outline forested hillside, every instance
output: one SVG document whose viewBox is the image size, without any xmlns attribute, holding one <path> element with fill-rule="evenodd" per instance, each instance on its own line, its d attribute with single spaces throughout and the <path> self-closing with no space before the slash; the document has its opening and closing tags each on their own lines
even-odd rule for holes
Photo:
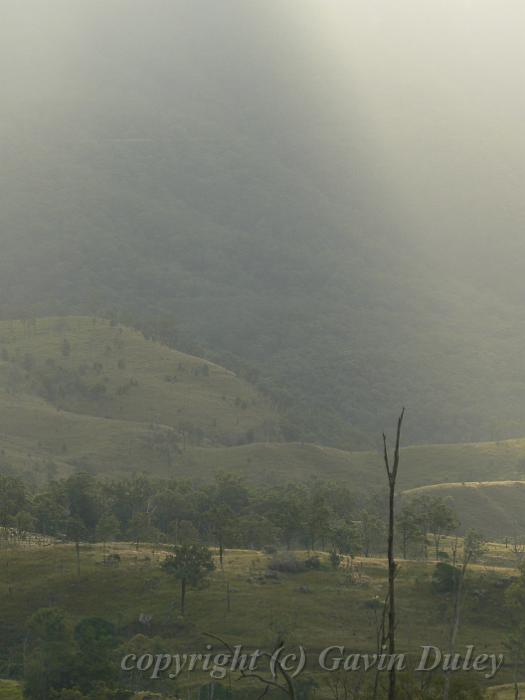
<svg viewBox="0 0 525 700">
<path fill-rule="evenodd" d="M 283 414 L 272 398 L 243 378 L 222 367 L 198 357 L 181 353 L 120 324 L 95 317 L 53 317 L 0 323 L 0 471 L 37 485 L 81 470 L 105 477 L 139 474 L 207 481 L 222 473 L 234 473 L 252 485 L 283 484 L 321 479 L 347 485 L 356 494 L 373 493 L 382 487 L 383 467 L 380 451 L 347 451 L 307 442 L 285 441 L 282 429 Z M 523 478 L 525 471 L 525 439 L 494 442 L 422 445 L 403 448 L 400 487 L 406 489 L 449 483 Z M 483 513 L 482 503 L 478 503 L 477 514 Z"/>
<path fill-rule="evenodd" d="M 25 31 L 26 44 L 14 46 L 5 28 L 1 44 L 18 78 L 5 80 L 0 141 L 5 169 L 0 188 L 0 312 L 4 319 L 73 313 L 108 315 L 151 330 L 176 346 L 248 373 L 281 406 L 284 437 L 354 448 L 370 445 L 404 402 L 410 411 L 406 441 L 445 442 L 500 439 L 525 435 L 524 322 L 516 271 L 503 283 L 504 253 L 495 250 L 490 177 L 482 178 L 458 127 L 437 131 L 421 151 L 422 123 L 405 150 L 411 123 L 405 123 L 400 103 L 380 88 L 389 77 L 388 66 L 378 66 L 361 42 L 376 25 L 366 11 L 357 26 L 349 20 L 347 43 L 337 34 L 329 51 L 312 29 L 320 21 L 314 3 L 288 3 L 280 15 L 261 3 L 231 2 L 228 8 L 200 1 L 157 4 L 155 13 L 142 3 L 75 3 L 58 2 L 44 12 L 33 2 L 10 6 L 6 23 Z M 502 182 L 508 182 L 508 214 L 500 220 L 514 266 L 520 254 L 512 158 Z M 455 178 L 463 176 L 468 192 L 463 202 L 453 198 L 439 150 L 458 145 Z M 438 96 L 425 93 L 436 45 L 429 41 L 427 70 L 415 75 L 412 90 L 440 110 Z M 385 107 L 383 119 L 393 118 L 381 139 L 377 121 L 367 121 L 364 87 Z M 475 91 L 470 76 L 458 71 L 452 89 Z M 413 92 L 398 80 L 391 89 L 408 100 Z M 391 141 L 392 135 L 408 162 L 394 160 Z M 469 196 L 480 194 L 476 211 L 471 210 Z M 410 61 L 409 48 L 399 60 Z M 404 7 L 396 20 L 402 26 Z"/>
</svg>

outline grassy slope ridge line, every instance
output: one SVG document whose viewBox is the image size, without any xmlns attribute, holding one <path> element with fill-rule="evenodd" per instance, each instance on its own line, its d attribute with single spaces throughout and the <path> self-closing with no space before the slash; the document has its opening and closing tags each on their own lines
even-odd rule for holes
<svg viewBox="0 0 525 700">
<path fill-rule="evenodd" d="M 208 480 L 216 471 L 234 471 L 252 482 L 299 480 L 316 476 L 352 484 L 358 489 L 375 488 L 384 472 L 379 452 L 352 452 L 306 443 L 279 443 L 279 417 L 269 402 L 253 386 L 218 365 L 190 356 L 144 338 L 139 332 L 99 319 L 87 317 L 62 317 L 0 323 L 0 466 L 10 466 L 16 473 L 38 469 L 61 475 L 75 468 L 86 468 L 105 475 L 144 471 L 161 476 L 191 476 Z M 407 489 L 439 483 L 521 479 L 525 468 L 525 438 L 497 442 L 411 446 L 403 449 L 400 488 Z"/>
<path fill-rule="evenodd" d="M 266 480 L 269 473 L 279 478 L 299 479 L 316 475 L 324 478 L 353 483 L 357 486 L 368 488 L 376 487 L 383 476 L 384 465 L 379 451 L 352 452 L 306 443 L 293 443 L 279 444 L 257 443 L 233 448 L 192 449 L 188 455 L 188 466 L 195 466 L 204 475 L 220 470 L 228 469 L 241 473 L 251 481 Z M 402 466 L 399 477 L 400 488 L 406 489 L 430 485 L 440 482 L 475 481 L 484 481 L 498 477 L 503 480 L 518 479 L 523 474 L 525 458 L 525 439 L 499 442 L 410 446 L 402 449 Z"/>
<path fill-rule="evenodd" d="M 508 481 L 469 482 L 461 483 L 440 484 L 413 489 L 404 492 L 404 497 L 423 495 L 441 496 L 448 500 L 460 516 L 462 531 L 474 528 L 488 536 L 495 537 L 511 536 L 514 532 L 518 537 L 525 529 L 525 481 Z"/>
<path fill-rule="evenodd" d="M 0 436 L 4 460 L 27 466 L 33 460 L 50 460 L 94 468 L 123 468 L 127 462 L 129 468 L 166 471 L 183 449 L 193 445 L 236 444 L 252 440 L 279 437 L 279 417 L 268 400 L 251 385 L 220 366 L 171 349 L 159 343 L 147 340 L 139 332 L 120 326 L 113 327 L 109 321 L 84 317 L 65 317 L 0 323 Z"/>
</svg>

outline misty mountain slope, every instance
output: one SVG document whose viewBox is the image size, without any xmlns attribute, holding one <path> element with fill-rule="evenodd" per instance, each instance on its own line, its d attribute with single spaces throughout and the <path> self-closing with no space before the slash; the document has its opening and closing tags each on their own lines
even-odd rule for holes
<svg viewBox="0 0 525 700">
<path fill-rule="evenodd" d="M 281 416 L 270 400 L 248 382 L 214 363 L 176 351 L 119 324 L 95 317 L 59 317 L 0 322 L 0 465 L 3 472 L 19 474 L 36 482 L 81 469 L 107 477 L 136 473 L 206 480 L 221 472 L 233 472 L 253 484 L 299 482 L 315 478 L 346 483 L 358 493 L 375 491 L 382 483 L 384 468 L 380 451 L 351 452 L 306 442 L 279 442 Z M 403 449 L 399 481 L 401 490 L 457 482 L 492 481 L 496 475 L 503 480 L 521 479 L 525 463 L 525 438 L 487 443 L 417 445 Z"/>
<path fill-rule="evenodd" d="M 406 81 L 404 71 L 416 46 L 409 44 L 396 63 L 386 63 L 396 48 L 369 12 L 352 6 L 355 16 L 343 15 L 330 41 L 323 37 L 334 17 L 310 3 L 287 2 L 278 16 L 265 4 L 189 2 L 159 3 L 153 14 L 144 3 L 58 2 L 45 16 L 31 3 L 10 7 L 7 24 L 29 38 L 22 47 L 6 36 L 2 50 L 11 60 L 0 133 L 3 162 L 0 195 L 0 311 L 4 317 L 68 313 L 113 314 L 141 323 L 146 318 L 172 319 L 168 337 L 178 348 L 202 350 L 223 364 L 248 363 L 287 413 L 283 426 L 287 437 L 350 446 L 368 444 L 392 421 L 402 403 L 408 406 L 406 441 L 449 443 L 525 435 L 524 314 L 512 279 L 512 293 L 494 282 L 489 261 L 497 259 L 501 271 L 505 254 L 492 243 L 500 200 L 515 213 L 501 217 L 503 231 L 515 240 L 520 210 L 507 172 L 492 211 L 495 184 L 470 159 L 473 142 L 463 137 L 474 111 L 485 103 L 471 75 L 458 71 L 450 89 L 438 80 L 430 90 L 424 80 L 434 76 L 438 40 L 431 40 L 422 70 Z M 453 190 L 446 158 L 453 146 L 454 181 Z M 464 87 L 472 100 L 472 109 L 459 101 Z M 450 99 L 452 114 L 443 113 L 442 97 Z M 483 122 L 486 135 L 497 131 Z M 345 43 L 338 32 L 350 32 Z"/>
</svg>

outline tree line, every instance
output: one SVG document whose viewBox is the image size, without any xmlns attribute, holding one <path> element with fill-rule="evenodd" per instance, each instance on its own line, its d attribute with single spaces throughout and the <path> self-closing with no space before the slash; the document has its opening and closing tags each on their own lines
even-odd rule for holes
<svg viewBox="0 0 525 700">
<path fill-rule="evenodd" d="M 369 555 L 385 553 L 386 513 L 386 493 L 380 490 L 364 496 L 354 493 L 351 487 L 318 479 L 297 483 L 286 483 L 279 486 L 249 486 L 238 476 L 228 473 L 217 474 L 211 483 L 195 483 L 187 479 L 157 480 L 142 476 L 113 480 L 99 480 L 87 473 L 80 472 L 63 479 L 51 480 L 43 489 L 32 492 L 24 482 L 16 477 L 0 475 L 0 528 L 4 541 L 21 542 L 31 533 L 78 543 L 87 542 L 132 541 L 138 548 L 142 543 L 159 544 L 204 544 L 218 547 L 221 563 L 225 548 L 248 548 L 259 549 L 275 547 L 333 551 L 341 555 Z M 457 529 L 458 517 L 443 498 L 423 495 L 403 502 L 397 516 L 397 540 L 404 557 L 427 557 L 430 549 L 437 559 L 447 556 L 441 550 L 443 537 Z"/>
</svg>

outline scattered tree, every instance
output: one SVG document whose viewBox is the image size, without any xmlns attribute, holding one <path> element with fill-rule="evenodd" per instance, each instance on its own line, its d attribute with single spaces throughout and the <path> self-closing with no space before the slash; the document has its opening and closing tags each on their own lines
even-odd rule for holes
<svg viewBox="0 0 525 700">
<path fill-rule="evenodd" d="M 162 565 L 163 570 L 180 581 L 180 606 L 181 614 L 185 615 L 185 606 L 186 594 L 188 585 L 196 586 L 206 578 L 214 568 L 213 558 L 209 549 L 202 545 L 181 545 L 174 548 L 175 554 L 167 556 Z"/>
</svg>

